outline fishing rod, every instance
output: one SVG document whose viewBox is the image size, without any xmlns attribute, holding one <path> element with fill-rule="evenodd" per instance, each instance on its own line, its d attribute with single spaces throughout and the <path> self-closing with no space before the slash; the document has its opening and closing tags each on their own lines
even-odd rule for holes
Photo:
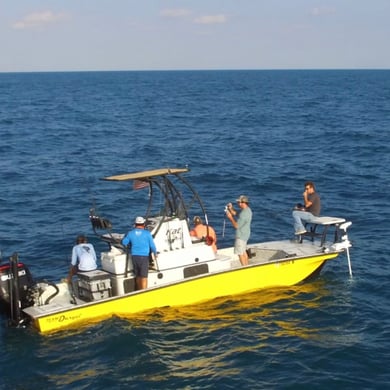
<svg viewBox="0 0 390 390">
<path fill-rule="evenodd" d="M 222 237 L 225 237 L 226 220 L 226 214 L 228 210 L 228 208 L 226 204 L 224 211 L 223 227 L 222 230 Z"/>
<path fill-rule="evenodd" d="M 226 223 L 226 216 L 229 211 L 229 205 L 231 205 L 231 203 L 229 203 L 225 205 L 224 212 L 224 218 L 223 222 L 222 237 L 226 236 L 225 235 Z"/>
</svg>

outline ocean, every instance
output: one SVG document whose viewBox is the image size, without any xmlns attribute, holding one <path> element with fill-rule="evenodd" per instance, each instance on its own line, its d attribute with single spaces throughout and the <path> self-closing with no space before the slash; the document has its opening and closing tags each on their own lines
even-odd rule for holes
<svg viewBox="0 0 390 390">
<path fill-rule="evenodd" d="M 381 389 L 390 387 L 390 299 L 388 242 L 390 211 L 388 196 L 390 188 L 390 70 L 313 70 L 243 71 L 215 71 L 12 73 L 0 73 L 0 247 L 3 263 L 16 251 L 36 278 L 58 281 L 67 275 L 72 247 L 78 234 L 85 233 L 99 253 L 106 247 L 94 237 L 88 218 L 90 208 L 94 207 L 113 222 L 115 231 L 127 232 L 147 195 L 142 191 L 133 191 L 130 185 L 100 181 L 103 176 L 166 167 L 189 167 L 188 178 L 202 196 L 211 224 L 217 232 L 219 247 L 233 245 L 234 231 L 229 223 L 224 230 L 224 206 L 242 194 L 249 196 L 253 213 L 251 242 L 293 238 L 291 211 L 294 204 L 302 201 L 304 181 L 313 180 L 322 199 L 322 214 L 343 217 L 353 222 L 349 231 L 353 277 L 349 276 L 346 255 L 327 263 L 319 277 L 302 285 L 216 299 L 208 303 L 178 308 L 165 308 L 127 318 L 114 318 L 89 326 L 44 336 L 29 328 L 8 328 L 6 316 L 0 317 L 0 389 L 237 389 Z"/>
</svg>

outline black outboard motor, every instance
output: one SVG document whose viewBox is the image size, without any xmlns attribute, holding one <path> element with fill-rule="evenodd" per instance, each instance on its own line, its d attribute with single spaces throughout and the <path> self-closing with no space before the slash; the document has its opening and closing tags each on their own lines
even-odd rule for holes
<svg viewBox="0 0 390 390">
<path fill-rule="evenodd" d="M 10 317 L 10 325 L 17 325 L 21 324 L 23 317 L 22 308 L 29 306 L 28 291 L 33 284 L 33 280 L 29 270 L 26 265 L 18 262 L 18 254 L 14 253 L 10 258 L 9 264 L 0 264 L 0 300 L 1 310 L 7 313 Z"/>
</svg>

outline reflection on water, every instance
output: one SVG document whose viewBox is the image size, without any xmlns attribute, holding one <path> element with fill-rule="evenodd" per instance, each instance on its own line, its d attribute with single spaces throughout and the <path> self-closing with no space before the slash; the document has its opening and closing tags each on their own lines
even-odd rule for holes
<svg viewBox="0 0 390 390">
<path fill-rule="evenodd" d="M 24 341 L 35 365 L 34 372 L 39 372 L 44 382 L 58 387 L 81 386 L 95 384 L 99 387 L 113 385 L 128 386 L 135 383 L 163 388 L 165 384 L 173 388 L 177 384 L 191 387 L 191 380 L 201 384 L 202 378 L 215 378 L 217 386 L 225 378 L 241 378 L 249 365 L 263 375 L 276 364 L 290 364 L 292 369 L 310 371 L 310 367 L 303 367 L 303 362 L 287 358 L 303 348 L 313 349 L 313 359 L 318 359 L 315 351 L 322 347 L 322 358 L 333 352 L 333 348 L 351 346 L 357 341 L 352 330 L 343 328 L 348 324 L 349 296 L 345 286 L 332 285 L 330 281 L 319 279 L 313 282 L 284 289 L 261 290 L 253 293 L 221 298 L 198 305 L 162 309 L 137 314 L 125 319 L 114 318 L 76 330 L 71 330 L 48 336 L 43 336 L 27 330 Z M 334 320 L 336 316 L 344 318 L 344 324 Z"/>
<path fill-rule="evenodd" d="M 257 359 L 262 362 L 266 358 L 265 368 L 272 361 L 272 357 L 283 352 L 293 353 L 299 344 L 304 341 L 323 346 L 355 342 L 357 340 L 345 340 L 339 327 L 335 328 L 331 315 L 332 308 L 343 302 L 337 301 L 327 281 L 318 280 L 312 283 L 295 286 L 285 289 L 272 289 L 231 297 L 219 298 L 209 302 L 190 306 L 161 309 L 127 319 L 129 327 L 133 332 L 147 327 L 147 335 L 142 342 L 150 352 L 149 358 L 161 367 L 158 375 L 154 375 L 149 381 L 160 381 L 169 374 L 170 378 L 183 376 L 187 378 L 213 375 L 230 376 L 243 369 L 240 361 Z"/>
<path fill-rule="evenodd" d="M 294 318 L 298 321 L 304 319 L 304 314 L 320 308 L 321 304 L 330 293 L 327 284 L 319 280 L 314 283 L 292 286 L 288 288 L 280 288 L 261 290 L 247 294 L 219 298 L 200 304 L 172 308 L 168 307 L 131 316 L 127 319 L 136 327 L 146 321 L 161 321 L 165 327 L 174 330 L 175 326 L 182 328 L 184 324 L 192 330 L 198 329 L 202 330 L 206 324 L 209 332 L 217 331 L 221 329 L 236 326 L 238 317 L 244 323 L 267 328 L 273 324 L 283 332 L 284 328 L 287 333 L 293 332 L 294 334 L 298 331 L 295 326 L 285 325 L 291 321 L 294 322 Z M 304 333 L 299 333 L 300 337 L 304 337 Z"/>
</svg>

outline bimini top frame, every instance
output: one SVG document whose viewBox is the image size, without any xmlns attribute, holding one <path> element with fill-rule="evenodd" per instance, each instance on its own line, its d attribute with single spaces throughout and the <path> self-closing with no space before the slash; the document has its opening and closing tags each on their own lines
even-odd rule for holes
<svg viewBox="0 0 390 390">
<path fill-rule="evenodd" d="M 150 170 L 132 173 L 129 173 L 112 176 L 102 178 L 102 180 L 113 181 L 123 181 L 136 180 L 136 179 L 145 181 L 152 178 L 157 176 L 176 175 L 182 173 L 188 172 L 190 168 L 161 168 L 163 169 Z"/>
<path fill-rule="evenodd" d="M 187 168 L 161 168 L 163 169 L 150 170 L 138 172 L 121 174 L 102 178 L 102 180 L 111 181 L 134 181 L 134 189 L 137 186 L 145 187 L 149 186 L 149 203 L 145 217 L 146 219 L 154 217 L 152 214 L 151 216 L 154 198 L 155 188 L 159 190 L 158 192 L 162 194 L 164 199 L 164 206 L 159 210 L 160 226 L 166 219 L 173 218 L 186 219 L 189 223 L 189 213 L 191 208 L 194 204 L 198 204 L 205 219 L 206 225 L 208 225 L 208 220 L 206 211 L 202 201 L 198 194 L 192 186 L 182 175 L 190 170 Z"/>
</svg>

